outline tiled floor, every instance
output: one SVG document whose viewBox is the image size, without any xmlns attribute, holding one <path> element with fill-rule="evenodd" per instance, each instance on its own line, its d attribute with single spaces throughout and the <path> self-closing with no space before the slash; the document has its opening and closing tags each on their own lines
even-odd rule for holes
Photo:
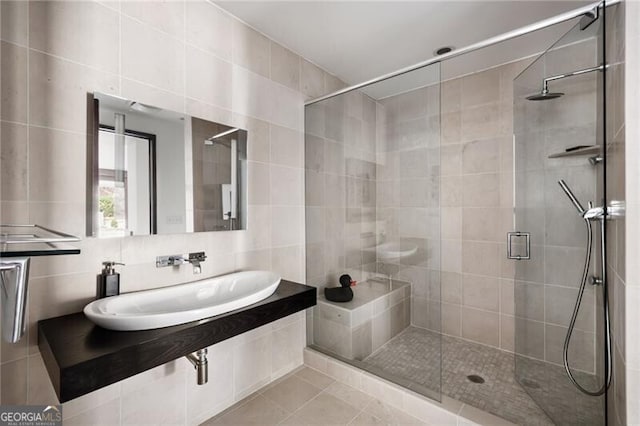
<svg viewBox="0 0 640 426">
<path fill-rule="evenodd" d="M 389 374 L 406 381 L 403 385 L 427 395 L 440 387 L 440 372 L 442 376 L 441 390 L 443 394 L 521 425 L 553 425 L 551 420 L 516 381 L 514 377 L 514 356 L 506 352 L 410 326 L 400 334 L 362 362 L 366 369 L 389 378 Z M 602 424 L 600 400 L 580 394 L 567 379 L 561 367 L 526 359 L 526 366 L 522 362 L 518 371 L 534 386 L 530 389 L 538 401 L 542 402 L 558 425 L 579 425 Z M 471 382 L 466 377 L 472 374 L 482 376 L 486 382 L 480 384 Z M 442 368 L 440 362 L 440 350 L 442 346 Z M 588 380 L 592 377 L 584 375 L 581 379 Z"/>
<path fill-rule="evenodd" d="M 520 425 L 553 425 L 552 421 L 515 380 L 513 354 L 414 327 L 410 327 L 362 362 L 366 369 L 390 380 L 390 374 L 405 387 L 428 394 L 434 383 L 440 383 L 440 344 L 442 347 L 442 394 Z M 304 367 L 259 391 L 208 421 L 203 425 L 392 425 L 420 425 L 425 423 L 356 389 L 339 382 L 313 369 Z M 518 373 L 529 385 L 528 391 L 548 409 L 557 425 L 590 425 L 601 424 L 601 400 L 583 396 L 567 381 L 562 368 L 539 362 L 519 359 Z M 473 383 L 466 378 L 471 373 L 485 378 L 482 384 Z"/>
<path fill-rule="evenodd" d="M 542 406 L 547 410 L 550 417 L 559 425 L 604 425 L 604 397 L 596 397 L 588 396 L 578 391 L 568 379 L 562 367 L 522 357 L 517 357 L 516 369 L 521 383 L 527 384 L 528 393 Z M 574 376 L 578 382 L 588 389 L 598 389 L 598 381 L 594 376 L 574 371 Z"/>
<path fill-rule="evenodd" d="M 371 425 L 425 425 L 421 421 L 399 410 L 369 396 L 353 388 L 338 382 L 327 376 L 307 367 L 302 368 L 259 391 L 203 424 L 207 426 L 218 425 Z"/>
</svg>

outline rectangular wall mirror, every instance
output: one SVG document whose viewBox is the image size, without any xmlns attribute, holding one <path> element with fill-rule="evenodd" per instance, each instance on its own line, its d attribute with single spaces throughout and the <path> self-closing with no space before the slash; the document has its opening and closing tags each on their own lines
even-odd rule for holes
<svg viewBox="0 0 640 426">
<path fill-rule="evenodd" d="M 103 238 L 124 236 L 236 230 L 246 229 L 247 217 L 247 134 L 245 130 L 209 121 L 130 100 L 94 92 L 89 98 L 89 124 L 87 158 L 87 235 Z"/>
</svg>

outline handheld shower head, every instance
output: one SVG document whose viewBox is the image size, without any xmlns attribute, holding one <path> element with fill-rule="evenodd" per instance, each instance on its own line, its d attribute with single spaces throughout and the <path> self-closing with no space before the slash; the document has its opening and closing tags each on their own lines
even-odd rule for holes
<svg viewBox="0 0 640 426">
<path fill-rule="evenodd" d="M 564 180 L 560 179 L 558 183 L 567 196 L 576 208 L 577 209 L 579 214 L 583 217 L 586 212 L 586 211 L 577 199 L 573 193 Z"/>
</svg>

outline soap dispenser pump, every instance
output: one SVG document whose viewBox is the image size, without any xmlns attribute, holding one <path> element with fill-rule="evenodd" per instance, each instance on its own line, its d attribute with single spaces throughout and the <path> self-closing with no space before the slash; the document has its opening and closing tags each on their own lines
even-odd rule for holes
<svg viewBox="0 0 640 426">
<path fill-rule="evenodd" d="M 115 265 L 125 265 L 122 263 L 111 261 L 106 261 L 102 263 L 103 267 L 102 272 L 97 277 L 97 299 L 118 295 L 120 292 L 120 274 L 114 270 Z"/>
</svg>

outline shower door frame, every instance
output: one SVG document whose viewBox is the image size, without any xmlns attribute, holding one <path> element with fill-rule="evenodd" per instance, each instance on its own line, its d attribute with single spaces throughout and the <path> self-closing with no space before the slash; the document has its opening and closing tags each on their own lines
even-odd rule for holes
<svg viewBox="0 0 640 426">
<path fill-rule="evenodd" d="M 555 42 L 552 47 L 579 26 L 582 31 L 595 22 L 600 21 L 600 27 L 596 37 L 596 66 L 587 71 L 598 71 L 595 94 L 596 119 L 594 137 L 595 143 L 600 149 L 591 165 L 594 169 L 595 200 L 582 200 L 596 203 L 604 208 L 603 219 L 593 221 L 594 233 L 594 253 L 588 270 L 601 279 L 600 288 L 595 288 L 594 296 L 597 305 L 594 309 L 594 343 L 597 347 L 594 351 L 594 376 L 597 382 L 597 388 L 604 385 L 603 392 L 594 403 L 598 402 L 602 404 L 602 419 L 593 419 L 608 424 L 608 388 L 611 378 L 607 372 L 611 365 L 611 353 L 608 353 L 606 342 L 609 324 L 607 313 L 608 305 L 607 275 L 606 271 L 607 253 L 607 232 L 606 221 L 609 217 L 606 204 L 607 196 L 606 176 L 607 172 L 607 111 L 606 104 L 607 96 L 606 7 L 617 3 L 603 1 L 598 9 L 599 13 L 597 17 L 583 27 L 583 21 L 577 24 L 564 36 Z M 530 238 L 527 229 L 520 229 L 517 210 L 518 172 L 517 168 L 518 148 L 515 125 L 517 111 L 515 107 L 516 96 L 514 84 L 514 140 L 513 144 L 514 156 L 514 231 L 507 236 L 508 258 L 515 260 L 514 285 L 514 297 L 517 301 L 517 288 L 516 283 L 527 266 L 521 262 L 531 260 Z M 514 372 L 515 378 L 541 409 L 554 421 L 553 415 L 525 378 L 519 376 L 518 360 L 528 358 L 528 354 L 518 354 L 518 328 L 516 324 L 514 340 L 516 344 L 514 354 Z M 511 255 L 511 237 L 515 236 L 527 236 L 526 247 L 526 256 Z M 545 55 L 550 51 L 546 51 L 540 55 L 520 74 L 514 79 L 514 83 L 538 60 L 546 60 Z M 546 307 L 545 308 L 544 329 L 545 361 L 547 348 L 546 329 Z M 599 360 L 599 335 L 604 336 Z M 518 319 L 518 303 L 516 302 L 514 314 L 516 323 Z M 541 249 L 547 248 L 546 236 Z M 544 268 L 546 269 L 546 255 L 543 255 Z M 543 302 L 545 306 L 547 295 L 543 294 Z M 599 364 L 603 377 L 599 376 Z M 543 233 L 548 233 L 544 224 Z M 598 299 L 598 292 L 601 292 L 601 300 Z M 571 355 L 569 355 L 569 365 L 571 362 Z M 573 76 L 570 72 L 566 77 Z M 569 383 L 569 377 L 564 377 Z M 527 174 L 525 170 L 519 172 Z M 527 321 L 524 315 L 522 319 Z M 544 280 L 546 287 L 546 276 Z"/>
</svg>

